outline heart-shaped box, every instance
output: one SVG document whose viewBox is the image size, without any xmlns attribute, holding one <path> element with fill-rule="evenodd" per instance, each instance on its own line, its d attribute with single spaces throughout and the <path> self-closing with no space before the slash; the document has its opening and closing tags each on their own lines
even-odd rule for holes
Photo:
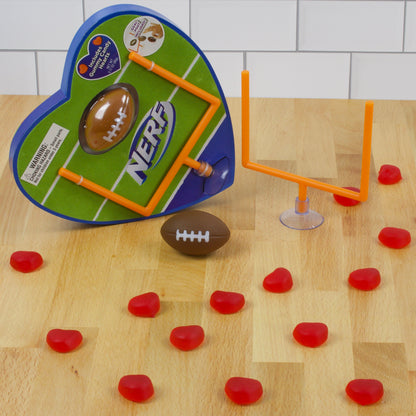
<svg viewBox="0 0 416 416">
<path fill-rule="evenodd" d="M 21 125 L 13 138 L 10 150 L 10 163 L 17 185 L 27 198 L 42 209 L 64 218 L 87 223 L 108 224 L 132 221 L 175 212 L 200 202 L 231 186 L 233 182 L 235 165 L 233 129 L 225 97 L 213 69 L 204 54 L 190 38 L 169 20 L 152 10 L 136 5 L 119 5 L 106 8 L 92 15 L 77 32 L 68 51 L 61 88 L 31 113 Z"/>
</svg>

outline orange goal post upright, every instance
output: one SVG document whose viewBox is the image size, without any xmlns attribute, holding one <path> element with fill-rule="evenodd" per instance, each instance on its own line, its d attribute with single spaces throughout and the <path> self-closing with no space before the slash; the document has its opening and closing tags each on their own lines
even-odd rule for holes
<svg viewBox="0 0 416 416">
<path fill-rule="evenodd" d="M 250 112 L 249 71 L 245 70 L 241 73 L 242 89 L 242 163 L 243 167 L 294 182 L 299 185 L 299 194 L 296 200 L 294 209 L 290 209 L 282 213 L 280 217 L 281 222 L 287 227 L 295 229 L 313 229 L 321 225 L 324 219 L 322 215 L 316 212 L 309 210 L 309 200 L 307 196 L 307 187 L 312 187 L 341 196 L 360 201 L 366 201 L 368 197 L 369 182 L 371 158 L 371 147 L 373 116 L 373 109 L 374 105 L 372 101 L 367 101 L 365 105 L 364 130 L 363 139 L 360 190 L 361 191 L 357 192 L 337 186 L 270 167 L 254 162 L 250 161 Z"/>
</svg>

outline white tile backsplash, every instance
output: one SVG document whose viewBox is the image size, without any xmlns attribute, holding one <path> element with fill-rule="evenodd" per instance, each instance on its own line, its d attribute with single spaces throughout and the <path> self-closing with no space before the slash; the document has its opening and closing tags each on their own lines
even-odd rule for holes
<svg viewBox="0 0 416 416">
<path fill-rule="evenodd" d="M 29 94 L 36 95 L 37 93 L 36 67 L 35 52 L 22 52 L 18 51 L 8 52 L 9 51 L 4 52 L 0 51 L 0 62 L 2 63 L 0 66 L 0 79 L 3 80 L 1 87 L 1 94 Z"/>
<path fill-rule="evenodd" d="M 51 94 L 60 87 L 66 52 L 72 39 L 82 22 L 98 10 L 114 4 L 134 3 L 153 9 L 172 21 L 192 37 L 206 54 L 217 74 L 226 96 L 240 96 L 240 71 L 246 66 L 251 71 L 252 85 L 251 91 L 254 95 L 267 97 L 416 99 L 416 88 L 413 80 L 416 69 L 416 1 L 402 0 L 143 0 L 137 1 L 115 0 L 0 0 L 0 94 Z"/>
<path fill-rule="evenodd" d="M 268 50 L 272 51 L 283 50 L 294 50 L 296 43 L 296 0 L 267 1 L 257 0 L 192 0 L 191 29 L 192 37 L 203 50 Z"/>
<path fill-rule="evenodd" d="M 239 97 L 241 94 L 241 86 L 240 73 L 243 66 L 244 57 L 242 52 L 208 52 L 206 55 L 222 87 L 226 97 Z"/>
<path fill-rule="evenodd" d="M 0 0 L 0 49 L 39 50 L 67 50 L 76 31 L 83 22 L 82 2 L 78 0 Z"/>
<path fill-rule="evenodd" d="M 416 67 L 416 54 L 388 54 L 364 53 L 362 54 L 353 54 L 352 61 L 351 98 L 364 99 L 407 99 L 411 100 L 416 98 L 416 85 L 415 81 Z"/>
<path fill-rule="evenodd" d="M 39 95 L 50 95 L 57 91 L 61 83 L 63 73 L 66 54 L 65 52 L 50 52 L 42 51 L 37 54 L 39 85 Z"/>
<path fill-rule="evenodd" d="M 317 51 L 401 51 L 403 42 L 404 10 L 404 1 L 328 1 L 300 0 L 299 7 L 299 49 Z"/>
<path fill-rule="evenodd" d="M 85 0 L 85 14 L 87 19 L 89 17 L 94 13 L 105 7 L 120 4 L 134 4 L 149 8 L 161 14 L 169 20 L 173 22 L 186 33 L 189 34 L 189 0 L 145 0 L 137 1 L 115 0 Z"/>
<path fill-rule="evenodd" d="M 348 78 L 350 63 L 349 54 L 343 53 L 332 54 L 328 53 L 248 53 L 247 58 L 247 68 L 250 72 L 250 94 L 254 97 L 310 98 L 320 97 L 325 98 L 348 98 L 349 85 Z"/>
</svg>

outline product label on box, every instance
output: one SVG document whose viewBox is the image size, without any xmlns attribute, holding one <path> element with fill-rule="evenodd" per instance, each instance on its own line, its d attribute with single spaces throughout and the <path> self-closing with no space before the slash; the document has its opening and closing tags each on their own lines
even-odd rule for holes
<svg viewBox="0 0 416 416">
<path fill-rule="evenodd" d="M 58 151 L 64 140 L 69 132 L 69 130 L 62 127 L 55 123 L 53 123 L 41 143 L 23 174 L 21 180 L 32 184 L 36 186 L 38 185 L 44 174 Z"/>
<path fill-rule="evenodd" d="M 119 51 L 114 41 L 110 37 L 103 34 L 98 34 L 90 39 L 88 45 L 88 54 L 82 57 L 78 62 L 76 67 L 78 74 L 83 78 L 89 80 L 97 80 L 108 76 L 120 70 L 121 66 Z"/>
</svg>

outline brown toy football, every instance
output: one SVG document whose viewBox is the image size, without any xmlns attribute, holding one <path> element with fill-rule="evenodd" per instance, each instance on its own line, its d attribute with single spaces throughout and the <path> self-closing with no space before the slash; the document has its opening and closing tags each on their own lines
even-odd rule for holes
<svg viewBox="0 0 416 416">
<path fill-rule="evenodd" d="M 161 229 L 161 234 L 164 240 L 173 248 L 185 254 L 196 256 L 206 255 L 222 247 L 228 240 L 230 236 L 230 232 L 226 224 L 214 215 L 198 210 L 185 211 L 175 215 L 168 219 L 163 225 Z"/>
<path fill-rule="evenodd" d="M 83 113 L 80 123 L 78 132 L 80 144 L 84 151 L 91 154 L 99 154 L 104 153 L 110 150 L 126 138 L 128 134 L 133 127 L 138 114 L 138 95 L 136 90 L 132 85 L 125 83 L 121 83 L 111 85 L 102 91 L 90 101 Z"/>
</svg>

